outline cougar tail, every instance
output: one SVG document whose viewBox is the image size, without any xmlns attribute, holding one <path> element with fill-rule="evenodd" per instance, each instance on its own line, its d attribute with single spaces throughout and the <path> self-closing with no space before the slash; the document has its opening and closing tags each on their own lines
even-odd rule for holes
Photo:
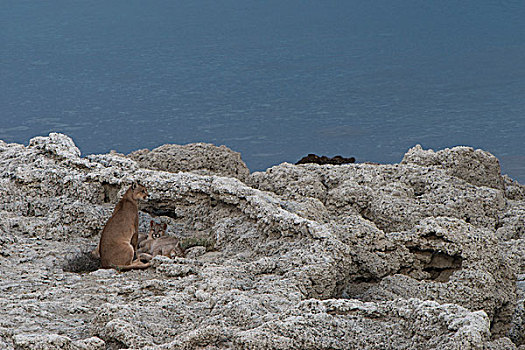
<svg viewBox="0 0 525 350">
<path fill-rule="evenodd" d="M 151 266 L 152 265 L 148 262 L 149 263 L 144 263 L 139 260 L 135 260 L 129 265 L 114 265 L 113 267 L 119 271 L 124 272 L 124 271 L 128 271 L 136 269 L 145 269 Z"/>
</svg>

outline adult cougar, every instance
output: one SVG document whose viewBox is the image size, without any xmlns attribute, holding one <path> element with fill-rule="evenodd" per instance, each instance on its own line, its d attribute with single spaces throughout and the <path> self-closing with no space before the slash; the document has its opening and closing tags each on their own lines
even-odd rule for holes
<svg viewBox="0 0 525 350">
<path fill-rule="evenodd" d="M 148 196 L 146 188 L 140 184 L 133 183 L 123 196 L 116 206 L 111 217 L 107 222 L 102 232 L 99 245 L 99 249 L 102 268 L 115 268 L 124 271 L 135 269 L 145 269 L 151 265 L 148 263 L 142 263 L 139 259 L 133 260 L 138 242 L 138 200 L 143 200 Z"/>
</svg>

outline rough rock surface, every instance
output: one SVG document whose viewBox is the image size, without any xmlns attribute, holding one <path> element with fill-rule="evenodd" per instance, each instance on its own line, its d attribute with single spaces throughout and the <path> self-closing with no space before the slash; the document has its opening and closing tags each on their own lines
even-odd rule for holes
<svg viewBox="0 0 525 350">
<path fill-rule="evenodd" d="M 298 165 L 283 164 L 258 173 L 239 175 L 242 171 L 217 176 L 215 170 L 199 165 L 199 175 L 191 172 L 197 168 L 169 168 L 180 160 L 170 154 L 164 165 L 145 165 L 150 159 L 160 159 L 162 152 L 145 152 L 128 157 L 116 153 L 83 157 L 70 138 L 59 133 L 32 139 L 27 146 L 0 142 L 0 299 L 0 349 L 486 349 L 514 349 L 525 346 L 525 187 L 500 175 L 498 161 L 487 152 L 462 147 L 434 152 L 416 147 L 408 152 L 401 164 Z M 161 216 L 170 234 L 213 241 L 214 250 L 196 247 L 184 258 L 155 257 L 149 270 L 122 273 L 103 269 L 85 273 L 66 272 L 72 260 L 95 247 L 100 232 L 113 207 L 132 181 L 139 181 L 149 189 L 150 198 L 140 206 L 140 226 L 145 232 L 150 219 Z M 187 156 L 190 163 L 206 162 L 202 152 Z M 231 167 L 229 159 L 214 169 Z M 217 160 L 212 150 L 208 158 Z"/>
<path fill-rule="evenodd" d="M 249 175 L 249 171 L 238 152 L 235 152 L 223 145 L 218 147 L 212 144 L 202 143 L 193 143 L 195 144 L 179 145 L 167 144 L 154 149 L 150 151 L 146 149 L 136 151 L 129 154 L 128 157 L 136 161 L 139 166 L 145 168 L 155 170 L 162 170 L 175 173 L 180 172 L 190 172 L 205 175 L 217 175 L 237 178 L 243 180 Z"/>
<path fill-rule="evenodd" d="M 423 166 L 440 168 L 445 170 L 449 174 L 462 179 L 477 186 L 486 186 L 499 189 L 504 189 L 499 162 L 496 157 L 489 153 L 479 149 L 475 150 L 470 147 L 457 147 L 436 152 L 432 150 L 423 150 L 420 145 L 416 145 L 405 154 L 401 164 L 415 164 Z"/>
</svg>

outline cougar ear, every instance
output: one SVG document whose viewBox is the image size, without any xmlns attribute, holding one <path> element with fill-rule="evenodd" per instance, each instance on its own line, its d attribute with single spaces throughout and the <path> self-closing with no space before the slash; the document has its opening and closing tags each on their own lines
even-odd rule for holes
<svg viewBox="0 0 525 350">
<path fill-rule="evenodd" d="M 154 222 L 152 219 L 150 222 L 150 227 L 153 227 L 154 223 Z"/>
<path fill-rule="evenodd" d="M 131 189 L 134 190 L 136 189 L 137 185 L 136 181 L 135 183 L 134 181 L 131 186 Z"/>
<path fill-rule="evenodd" d="M 164 231 L 165 229 L 166 231 L 167 225 L 167 223 L 163 223 L 163 227 L 162 225 Z"/>
</svg>

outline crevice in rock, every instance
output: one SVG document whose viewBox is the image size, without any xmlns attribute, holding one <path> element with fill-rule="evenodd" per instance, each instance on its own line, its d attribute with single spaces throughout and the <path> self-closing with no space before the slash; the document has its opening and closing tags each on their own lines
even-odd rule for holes
<svg viewBox="0 0 525 350">
<path fill-rule="evenodd" d="M 331 187 L 329 184 L 328 180 L 324 174 L 321 174 L 319 181 L 324 188 L 323 198 L 318 198 L 325 207 L 329 206 L 328 205 L 329 191 L 330 193 Z"/>
<path fill-rule="evenodd" d="M 411 185 L 414 192 L 414 197 L 419 197 L 423 196 L 426 192 L 426 184 L 423 182 L 411 182 L 410 185 Z"/>
<path fill-rule="evenodd" d="M 461 269 L 462 268 L 463 258 L 458 255 L 452 255 L 428 249 L 409 248 L 410 252 L 414 255 L 415 261 L 413 266 L 400 269 L 399 273 L 407 275 L 420 280 L 430 280 L 438 282 L 448 282 L 453 273 Z M 418 270 L 424 272 L 424 274 L 418 272 Z"/>
<path fill-rule="evenodd" d="M 103 199 L 104 203 L 113 203 L 117 202 L 117 197 L 120 187 L 117 185 L 110 184 L 106 182 L 102 183 L 104 197 Z"/>
<path fill-rule="evenodd" d="M 35 216 L 35 211 L 34 207 L 31 202 L 30 204 L 28 201 L 27 206 L 27 211 L 25 216 Z"/>
<path fill-rule="evenodd" d="M 523 343 L 523 338 L 521 339 L 514 334 L 510 333 L 509 332 L 513 324 L 507 321 L 512 318 L 512 314 L 514 313 L 514 306 L 507 302 L 505 302 L 495 309 L 490 326 L 491 338 L 495 339 L 499 338 L 503 336 L 508 336 L 515 344 L 519 346 Z"/>
<path fill-rule="evenodd" d="M 503 224 L 497 216 L 496 218 L 496 222 L 494 228 L 495 232 L 496 231 L 500 228 L 504 226 Z"/>
<path fill-rule="evenodd" d="M 161 205 L 155 206 L 148 204 L 149 205 L 144 205 L 144 207 L 140 210 L 154 217 L 163 216 L 169 217 L 173 219 L 176 219 L 180 217 L 175 213 L 175 212 L 171 206 L 165 206 Z"/>
<path fill-rule="evenodd" d="M 115 339 L 107 339 L 109 340 L 105 340 L 106 348 L 106 350 L 111 350 L 126 349 L 130 347 L 120 341 Z"/>
<path fill-rule="evenodd" d="M 369 207 L 366 207 L 362 208 L 357 208 L 359 213 L 361 217 L 373 223 L 377 228 L 385 233 L 389 233 L 392 232 L 397 231 L 396 227 L 394 226 L 396 225 L 391 222 L 384 222 L 387 220 L 383 220 L 383 222 L 380 218 L 374 217 L 374 216 Z"/>
<path fill-rule="evenodd" d="M 425 238 L 430 241 L 437 241 L 453 243 L 453 242 L 449 240 L 442 236 L 437 235 L 437 233 L 435 232 L 429 232 L 423 236 Z"/>
<path fill-rule="evenodd" d="M 377 224 L 372 217 L 371 213 L 368 207 L 361 208 L 357 207 L 356 209 L 357 209 L 362 218 L 363 218 L 376 224 L 377 227 L 381 229 Z"/>
<path fill-rule="evenodd" d="M 354 279 L 346 285 L 342 292 L 336 297 L 344 299 L 359 299 L 357 300 L 363 299 L 363 297 L 369 289 L 375 286 L 380 283 L 381 279 L 373 277 L 368 278 L 360 276 Z"/>
</svg>

